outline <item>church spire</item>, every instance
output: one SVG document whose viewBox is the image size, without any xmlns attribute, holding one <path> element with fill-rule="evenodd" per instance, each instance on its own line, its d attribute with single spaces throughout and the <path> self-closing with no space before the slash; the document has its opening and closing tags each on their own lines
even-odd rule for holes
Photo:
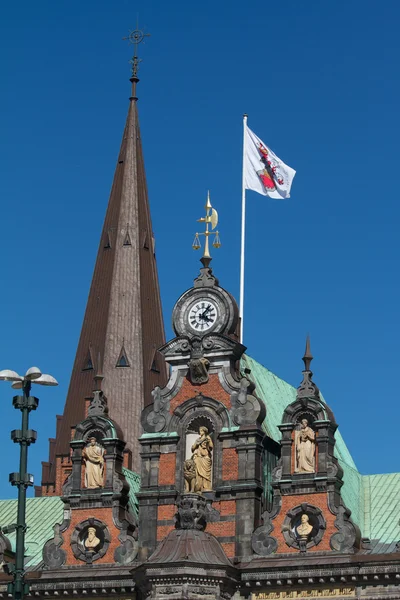
<svg viewBox="0 0 400 600">
<path fill-rule="evenodd" d="M 167 378 L 166 365 L 157 351 L 165 342 L 159 287 L 141 141 L 136 98 L 137 70 L 138 66 L 137 45 L 144 37 L 143 32 L 133 31 L 128 38 L 136 45 L 132 62 L 132 94 L 99 247 L 85 314 L 63 415 L 58 424 L 55 446 L 49 464 L 45 463 L 43 484 L 55 481 L 55 456 L 69 454 L 71 428 L 85 418 L 85 398 L 92 396 L 94 376 L 101 377 L 101 388 L 107 397 L 110 417 L 121 426 L 127 446 L 132 452 L 132 469 L 139 470 L 138 439 L 140 435 L 140 417 L 143 407 L 151 401 L 151 391 L 156 385 L 163 386 Z M 121 352 L 130 359 L 121 360 Z"/>
</svg>

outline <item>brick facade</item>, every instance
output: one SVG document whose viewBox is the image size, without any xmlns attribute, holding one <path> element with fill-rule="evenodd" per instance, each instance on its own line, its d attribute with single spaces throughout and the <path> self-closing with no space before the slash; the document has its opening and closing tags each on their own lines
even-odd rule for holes
<svg viewBox="0 0 400 600">
<path fill-rule="evenodd" d="M 159 485 L 174 485 L 176 476 L 176 453 L 170 453 L 166 454 L 161 454 L 160 458 L 159 479 Z"/>
<path fill-rule="evenodd" d="M 222 462 L 222 479 L 236 481 L 238 478 L 238 471 L 239 467 L 238 456 L 237 452 L 235 448 L 224 448 L 222 454 L 223 459 Z"/>
<path fill-rule="evenodd" d="M 182 386 L 178 394 L 172 399 L 170 409 L 172 414 L 178 405 L 195 396 L 200 392 L 205 396 L 211 397 L 222 403 L 226 408 L 230 409 L 230 396 L 222 387 L 217 374 L 211 374 L 207 383 L 193 385 L 187 377 L 183 379 Z"/>
</svg>

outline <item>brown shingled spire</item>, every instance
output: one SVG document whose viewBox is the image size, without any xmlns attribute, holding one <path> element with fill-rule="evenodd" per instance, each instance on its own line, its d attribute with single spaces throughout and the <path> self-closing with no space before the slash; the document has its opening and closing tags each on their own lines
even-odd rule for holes
<svg viewBox="0 0 400 600">
<path fill-rule="evenodd" d="M 127 446 L 133 453 L 133 469 L 138 471 L 140 462 L 137 438 L 141 435 L 140 417 L 143 407 L 151 401 L 151 390 L 157 385 L 163 387 L 167 379 L 166 367 L 161 355 L 157 358 L 158 370 L 151 368 L 154 361 L 155 350 L 165 343 L 157 270 L 154 252 L 153 238 L 139 126 L 136 91 L 137 76 L 133 73 L 133 93 L 130 99 L 130 104 L 102 233 L 79 342 L 62 419 L 59 424 L 55 447 L 55 455 L 68 455 L 71 427 L 85 418 L 85 398 L 92 395 L 94 374 L 102 374 L 101 388 L 107 397 L 110 417 L 121 426 Z M 122 345 L 129 357 L 129 364 L 117 366 Z M 43 471 L 44 483 L 54 481 L 55 473 L 54 461 L 47 476 Z M 88 354 L 95 363 L 92 368 L 88 368 Z M 131 243 L 126 244 L 127 234 Z"/>
</svg>

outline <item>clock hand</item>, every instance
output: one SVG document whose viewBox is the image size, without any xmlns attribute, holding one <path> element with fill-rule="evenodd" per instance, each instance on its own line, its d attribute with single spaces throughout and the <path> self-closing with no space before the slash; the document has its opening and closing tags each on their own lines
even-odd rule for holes
<svg viewBox="0 0 400 600">
<path fill-rule="evenodd" d="M 201 313 L 201 315 L 198 316 L 202 319 L 205 319 L 206 317 L 206 313 L 211 309 L 211 305 L 209 304 L 207 308 L 202 312 L 204 313 Z"/>
</svg>

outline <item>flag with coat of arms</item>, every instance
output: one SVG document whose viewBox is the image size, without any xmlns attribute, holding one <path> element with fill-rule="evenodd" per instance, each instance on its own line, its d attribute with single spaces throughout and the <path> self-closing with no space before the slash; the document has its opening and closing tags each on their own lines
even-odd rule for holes
<svg viewBox="0 0 400 600">
<path fill-rule="evenodd" d="M 287 165 L 267 146 L 245 124 L 244 169 L 244 188 L 255 191 L 263 195 L 276 199 L 284 199 L 290 197 L 290 190 L 296 171 Z"/>
</svg>

